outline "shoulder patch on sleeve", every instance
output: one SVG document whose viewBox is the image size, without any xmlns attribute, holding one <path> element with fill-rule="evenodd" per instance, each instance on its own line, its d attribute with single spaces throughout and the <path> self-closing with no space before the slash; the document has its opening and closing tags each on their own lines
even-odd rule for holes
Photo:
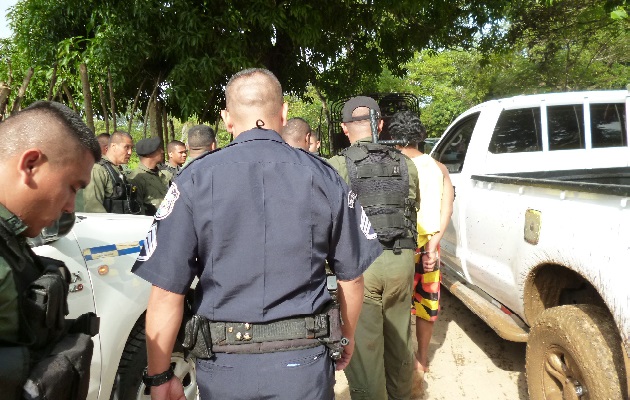
<svg viewBox="0 0 630 400">
<path fill-rule="evenodd" d="M 348 207 L 350 208 L 354 208 L 354 205 L 357 198 L 357 194 L 350 190 L 348 194 Z"/>
<path fill-rule="evenodd" d="M 145 237 L 144 243 L 137 260 L 143 262 L 148 260 L 154 252 L 157 247 L 157 224 L 158 223 L 154 222 L 151 227 L 147 234 L 146 239 Z"/>
<path fill-rule="evenodd" d="M 160 205 L 155 215 L 155 220 L 162 220 L 170 215 L 176 202 L 180 195 L 176 184 L 172 183 L 164 199 Z"/>
<path fill-rule="evenodd" d="M 361 222 L 360 226 L 361 230 L 364 234 L 368 240 L 372 240 L 377 239 L 377 235 L 373 228 L 369 219 L 362 207 L 361 208 Z"/>
</svg>

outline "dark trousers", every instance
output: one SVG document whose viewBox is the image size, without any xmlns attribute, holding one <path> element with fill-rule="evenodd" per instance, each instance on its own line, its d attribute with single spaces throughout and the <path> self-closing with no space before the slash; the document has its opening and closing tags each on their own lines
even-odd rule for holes
<svg viewBox="0 0 630 400">
<path fill-rule="evenodd" d="M 233 399 L 244 400 L 248 399 L 317 400 L 334 399 L 334 388 L 335 380 L 333 363 L 328 354 L 328 350 L 323 345 L 315 348 L 262 354 L 238 354 L 216 353 L 212 359 L 204 360 L 197 360 L 197 380 L 201 400 L 211 400 L 215 399 L 226 400 Z"/>
</svg>

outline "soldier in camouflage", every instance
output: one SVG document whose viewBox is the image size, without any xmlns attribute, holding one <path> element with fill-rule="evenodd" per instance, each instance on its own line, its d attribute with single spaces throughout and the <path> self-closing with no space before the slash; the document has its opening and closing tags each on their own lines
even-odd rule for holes
<svg viewBox="0 0 630 400">
<path fill-rule="evenodd" d="M 102 157 L 101 161 L 95 164 L 92 171 L 90 184 L 81 192 L 82 205 L 77 207 L 77 211 L 103 213 L 140 214 L 143 210 L 141 205 L 137 200 L 137 188 L 129 183 L 121 165 L 127 164 L 134 148 L 133 138 L 125 131 L 116 131 L 111 136 L 106 155 Z"/>
<path fill-rule="evenodd" d="M 146 215 L 154 215 L 167 192 L 170 179 L 158 167 L 164 160 L 164 152 L 160 138 L 146 138 L 139 141 L 136 146 L 136 152 L 140 159 L 138 166 L 128 175 L 128 179 L 137 187 L 139 193 L 137 197 L 143 208 Z"/>
</svg>

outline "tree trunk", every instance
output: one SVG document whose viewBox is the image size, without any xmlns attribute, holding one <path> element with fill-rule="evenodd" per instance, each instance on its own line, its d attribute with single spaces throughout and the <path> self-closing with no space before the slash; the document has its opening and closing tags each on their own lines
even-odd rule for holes
<svg viewBox="0 0 630 400">
<path fill-rule="evenodd" d="M 203 112 L 203 113 L 201 117 L 201 122 L 205 122 L 206 121 L 206 117 L 209 111 L 213 109 L 215 91 L 213 88 L 210 92 L 207 103 L 207 106 Z"/>
<path fill-rule="evenodd" d="M 150 96 L 145 113 L 143 125 L 143 138 L 147 138 L 147 130 L 149 123 L 149 112 L 152 106 L 153 99 Z"/>
<path fill-rule="evenodd" d="M 53 97 L 54 92 L 54 88 L 56 84 L 57 78 L 57 63 L 55 63 L 54 62 L 52 75 L 48 93 L 47 98 L 48 101 L 51 101 Z"/>
<path fill-rule="evenodd" d="M 115 98 L 113 88 L 111 73 L 109 66 L 108 69 L 108 82 L 110 99 L 111 107 L 112 118 L 114 131 L 116 131 L 117 127 L 116 111 Z"/>
<path fill-rule="evenodd" d="M 150 135 L 150 137 L 158 137 L 163 141 L 162 122 L 161 109 L 161 105 L 159 101 L 155 100 L 151 102 L 151 106 L 149 110 Z"/>
<path fill-rule="evenodd" d="M 163 129 L 163 136 L 164 136 L 163 140 L 163 144 L 167 143 L 171 140 L 169 136 L 168 122 L 168 118 L 165 104 L 163 104 L 161 108 L 162 108 Z"/>
<path fill-rule="evenodd" d="M 316 93 L 318 98 L 321 102 L 323 111 L 325 113 L 327 125 L 327 130 L 325 133 L 321 131 L 321 113 L 320 116 L 320 124 L 319 131 L 320 147 L 322 154 L 327 156 L 332 155 L 332 139 L 330 129 L 332 122 L 332 118 L 331 113 L 326 100 L 319 88 L 315 87 Z M 325 149 L 325 151 L 322 150 Z"/>
<path fill-rule="evenodd" d="M 21 110 L 21 104 L 25 94 L 26 89 L 34 73 L 34 70 L 31 66 L 27 72 L 23 80 L 23 82 L 19 90 L 16 98 L 13 103 L 13 106 L 11 111 L 11 115 Z"/>
<path fill-rule="evenodd" d="M 103 87 L 101 83 L 99 83 L 98 86 L 101 105 L 103 112 L 103 116 L 105 123 L 105 125 L 106 133 L 110 134 L 109 125 L 109 118 L 107 110 L 106 101 L 104 92 Z M 115 124 L 114 126 L 114 132 L 115 130 Z"/>
<path fill-rule="evenodd" d="M 133 118 L 137 109 L 138 102 L 143 86 L 146 81 L 146 77 L 142 82 L 134 99 L 134 100 L 131 112 L 129 116 L 128 127 L 128 132 L 131 132 Z"/>
<path fill-rule="evenodd" d="M 11 91 L 11 89 L 9 85 L 4 82 L 0 82 L 0 120 L 1 122 L 4 118 L 4 113 Z"/>
<path fill-rule="evenodd" d="M 79 112 L 75 103 L 71 92 L 68 86 L 66 81 L 65 80 L 62 84 L 62 88 L 68 99 L 68 101 L 72 109 L 77 113 L 79 113 Z"/>
<path fill-rule="evenodd" d="M 84 106 L 85 110 L 86 122 L 87 126 L 94 132 L 95 131 L 92 107 L 92 99 L 89 80 L 87 67 L 85 63 L 80 63 L 80 75 L 82 83 L 82 88 L 84 99 Z"/>
<path fill-rule="evenodd" d="M 152 102 L 153 102 L 157 101 L 156 96 L 158 87 L 161 79 L 161 72 L 160 72 L 157 79 L 156 80 L 154 87 L 148 102 L 144 120 L 144 128 L 143 137 L 146 138 L 147 125 L 149 120 L 149 110 L 150 110 L 152 106 Z M 154 119 L 151 119 L 151 120 L 153 124 Z"/>
<path fill-rule="evenodd" d="M 63 85 L 58 85 L 56 92 L 53 98 L 53 100 L 63 103 L 63 98 L 62 94 L 63 90 Z"/>
<path fill-rule="evenodd" d="M 174 124 L 172 119 L 170 119 L 169 118 L 168 123 L 169 132 L 171 140 L 175 140 L 175 137 Z"/>
</svg>

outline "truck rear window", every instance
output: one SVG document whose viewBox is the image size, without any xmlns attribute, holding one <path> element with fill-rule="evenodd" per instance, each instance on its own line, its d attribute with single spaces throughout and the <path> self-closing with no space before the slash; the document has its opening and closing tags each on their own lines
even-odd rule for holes
<svg viewBox="0 0 630 400">
<path fill-rule="evenodd" d="M 547 121 L 549 140 L 549 150 L 585 149 L 584 128 L 584 119 L 583 106 L 581 105 L 573 105 L 551 106 L 547 108 Z"/>
<path fill-rule="evenodd" d="M 523 152 L 542 151 L 542 144 L 540 122 L 540 109 L 536 107 L 508 110 L 502 111 L 495 127 L 489 147 L 489 151 L 494 154 Z"/>
<path fill-rule="evenodd" d="M 615 103 L 611 104 L 591 104 L 590 107 L 592 142 L 592 148 L 613 147 L 618 147 L 627 146 L 627 140 L 625 114 L 625 104 L 621 103 Z"/>
</svg>

